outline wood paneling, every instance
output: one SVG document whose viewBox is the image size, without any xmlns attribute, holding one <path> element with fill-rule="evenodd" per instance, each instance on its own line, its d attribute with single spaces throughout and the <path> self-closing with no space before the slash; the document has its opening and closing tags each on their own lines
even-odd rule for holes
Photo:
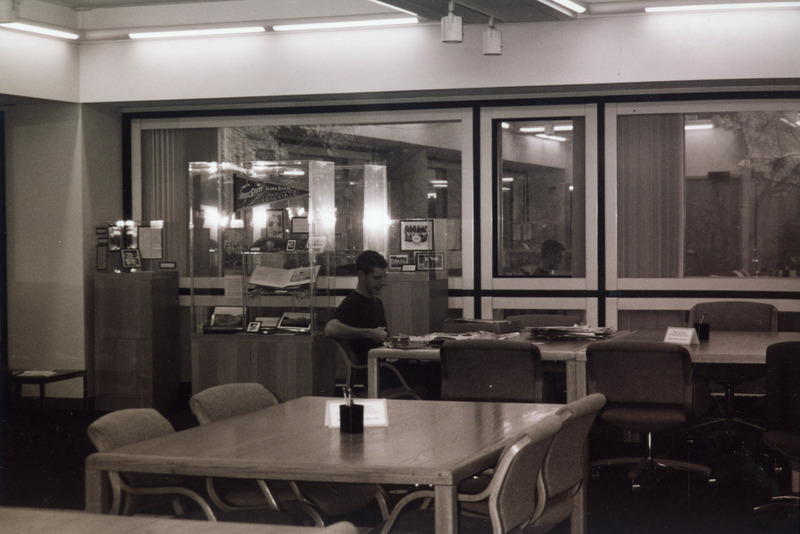
<svg viewBox="0 0 800 534">
<path fill-rule="evenodd" d="M 178 277 L 175 271 L 158 272 L 112 273 L 97 273 L 94 284 L 95 326 L 95 405 L 98 410 L 112 410 L 136 407 L 170 408 L 177 398 L 180 366 L 180 342 L 178 322 Z"/>
<path fill-rule="evenodd" d="M 335 394 L 335 354 L 329 341 L 320 334 L 308 335 L 269 335 L 243 334 L 196 335 L 192 337 L 192 392 L 196 393 L 214 385 L 238 382 L 257 382 L 263 384 L 284 401 L 307 395 L 328 396 Z"/>
</svg>

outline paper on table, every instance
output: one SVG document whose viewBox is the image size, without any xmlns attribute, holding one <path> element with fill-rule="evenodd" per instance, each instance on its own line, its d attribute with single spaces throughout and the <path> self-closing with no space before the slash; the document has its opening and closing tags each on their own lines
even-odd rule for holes
<svg viewBox="0 0 800 534">
<path fill-rule="evenodd" d="M 57 371 L 47 370 L 25 370 L 15 376 L 28 377 L 47 377 L 55 375 Z"/>
<path fill-rule="evenodd" d="M 667 331 L 664 338 L 664 342 L 671 343 L 675 343 L 685 345 L 690 345 L 699 344 L 699 342 L 695 328 L 688 328 L 668 327 Z"/>
<path fill-rule="evenodd" d="M 386 399 L 359 399 L 352 402 L 364 406 L 364 427 L 375 427 L 388 426 L 388 416 Z M 347 403 L 346 399 L 340 400 L 328 400 L 326 404 L 325 419 L 325 426 L 332 428 L 340 428 L 339 406 Z"/>
</svg>

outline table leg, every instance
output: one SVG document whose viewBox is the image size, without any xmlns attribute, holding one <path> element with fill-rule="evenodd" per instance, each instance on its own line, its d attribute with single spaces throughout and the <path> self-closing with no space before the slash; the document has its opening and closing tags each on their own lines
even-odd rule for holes
<svg viewBox="0 0 800 534">
<path fill-rule="evenodd" d="M 379 374 L 380 360 L 375 357 L 370 357 L 368 360 L 368 375 L 367 379 L 368 383 L 368 398 L 379 398 Z"/>
<path fill-rule="evenodd" d="M 584 356 L 584 359 L 571 360 L 566 362 L 567 386 L 567 402 L 571 402 L 580 398 L 584 397 L 588 394 L 586 361 Z"/>
<path fill-rule="evenodd" d="M 43 380 L 39 385 L 39 406 L 41 410 L 44 410 L 45 406 L 46 391 L 45 390 L 46 384 Z"/>
<path fill-rule="evenodd" d="M 108 506 L 110 491 L 110 484 L 107 471 L 92 469 L 87 467 L 85 470 L 85 511 L 93 513 L 108 513 L 109 509 Z"/>
<path fill-rule="evenodd" d="M 577 400 L 578 396 L 577 371 L 577 363 L 573 360 L 567 360 L 565 365 L 566 383 L 566 394 L 568 403 Z"/>
<path fill-rule="evenodd" d="M 458 514 L 457 485 L 437 485 L 434 487 L 435 525 L 435 534 L 458 534 Z"/>
</svg>

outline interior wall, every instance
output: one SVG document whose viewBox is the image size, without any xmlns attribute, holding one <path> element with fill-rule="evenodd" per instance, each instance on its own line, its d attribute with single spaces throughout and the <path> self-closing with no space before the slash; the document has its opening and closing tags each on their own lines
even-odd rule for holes
<svg viewBox="0 0 800 534">
<path fill-rule="evenodd" d="M 483 25 L 465 25 L 463 44 L 441 44 L 439 24 L 369 30 L 292 33 L 204 39 L 86 43 L 81 45 L 81 102 L 100 102 L 311 95 L 476 88 L 529 87 L 671 81 L 798 78 L 800 70 L 795 51 L 800 49 L 800 10 L 780 10 L 768 12 L 724 13 L 610 17 L 525 24 L 501 24 L 504 51 L 499 57 L 481 54 Z"/>
<path fill-rule="evenodd" d="M 91 294 L 91 277 L 94 271 L 94 250 L 96 239 L 90 219 L 108 219 L 112 212 L 121 213 L 121 123 L 117 112 L 74 104 L 17 105 L 6 112 L 6 160 L 7 168 L 6 197 L 8 246 L 7 261 L 8 276 L 9 366 L 20 368 L 49 369 L 85 369 L 92 353 Z M 81 381 L 67 381 L 48 386 L 48 396 L 80 397 L 82 393 Z"/>
<path fill-rule="evenodd" d="M 80 73 L 79 53 L 80 47 L 76 43 L 8 30 L 0 28 L 0 95 L 14 95 L 68 102 L 78 102 Z"/>
</svg>

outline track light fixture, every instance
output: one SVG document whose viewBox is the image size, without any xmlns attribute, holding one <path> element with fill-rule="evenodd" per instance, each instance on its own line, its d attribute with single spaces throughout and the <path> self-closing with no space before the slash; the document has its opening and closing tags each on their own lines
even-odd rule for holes
<svg viewBox="0 0 800 534">
<path fill-rule="evenodd" d="M 441 23 L 442 43 L 461 43 L 463 40 L 463 34 L 462 17 L 454 15 L 454 2 L 450 1 L 448 4 L 448 15 L 441 19 Z"/>
<path fill-rule="evenodd" d="M 501 32 L 495 28 L 495 21 L 493 17 L 490 16 L 488 26 L 484 31 L 483 36 L 483 55 L 502 55 L 502 41 Z"/>
</svg>

